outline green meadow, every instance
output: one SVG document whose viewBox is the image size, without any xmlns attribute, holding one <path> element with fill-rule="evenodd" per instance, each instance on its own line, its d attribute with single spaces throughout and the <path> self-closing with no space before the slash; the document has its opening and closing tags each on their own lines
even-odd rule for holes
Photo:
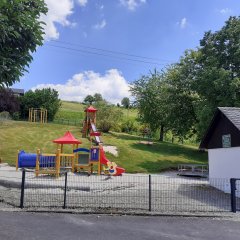
<svg viewBox="0 0 240 240">
<path fill-rule="evenodd" d="M 157 173 L 166 170 L 176 169 L 178 164 L 183 163 L 207 163 L 207 155 L 198 151 L 197 147 L 170 143 L 166 142 L 155 142 L 152 146 L 139 143 L 141 139 L 137 136 L 120 133 L 111 132 L 102 136 L 103 145 L 112 145 L 117 147 L 119 154 L 117 158 L 111 154 L 107 153 L 109 160 L 114 161 L 120 166 L 125 168 L 127 173 Z M 0 158 L 11 165 L 15 165 L 17 150 L 24 150 L 27 152 L 35 153 L 37 149 L 41 149 L 43 153 L 54 153 L 56 150 L 56 144 L 52 143 L 53 140 L 64 135 L 67 130 L 71 131 L 76 138 L 82 141 L 82 147 L 90 148 L 90 142 L 86 139 L 81 139 L 81 131 L 80 127 L 63 125 L 51 123 L 45 124 L 33 123 L 17 121 L 2 121 L 0 124 Z M 65 146 L 64 151 L 69 153 L 73 149 L 69 146 Z"/>
</svg>

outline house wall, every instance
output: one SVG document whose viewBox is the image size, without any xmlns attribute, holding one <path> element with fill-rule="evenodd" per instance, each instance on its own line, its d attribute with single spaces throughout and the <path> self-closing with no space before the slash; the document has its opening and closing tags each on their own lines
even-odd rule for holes
<svg viewBox="0 0 240 240">
<path fill-rule="evenodd" d="M 222 136 L 228 134 L 232 135 L 231 136 L 231 147 L 236 147 L 240 146 L 240 131 L 231 123 L 229 119 L 227 119 L 221 112 L 218 117 L 218 121 L 216 121 L 216 122 L 213 129 L 211 130 L 211 134 L 209 134 L 208 144 L 207 145 L 207 149 L 223 148 L 222 147 Z"/>
<path fill-rule="evenodd" d="M 226 148 L 210 149 L 208 150 L 209 168 L 209 181 L 211 185 L 225 192 L 230 193 L 230 178 L 240 178 L 240 147 L 234 147 L 230 148 Z M 240 190 L 240 180 L 237 185 L 238 190 Z"/>
</svg>

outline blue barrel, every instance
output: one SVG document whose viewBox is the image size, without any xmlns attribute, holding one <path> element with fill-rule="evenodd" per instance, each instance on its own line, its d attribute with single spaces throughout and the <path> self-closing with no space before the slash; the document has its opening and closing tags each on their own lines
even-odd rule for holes
<svg viewBox="0 0 240 240">
<path fill-rule="evenodd" d="M 22 151 L 19 152 L 18 157 L 18 167 L 21 168 L 25 167 L 34 168 L 36 167 L 36 160 L 37 154 L 29 153 L 24 153 L 26 152 L 22 150 Z"/>
</svg>

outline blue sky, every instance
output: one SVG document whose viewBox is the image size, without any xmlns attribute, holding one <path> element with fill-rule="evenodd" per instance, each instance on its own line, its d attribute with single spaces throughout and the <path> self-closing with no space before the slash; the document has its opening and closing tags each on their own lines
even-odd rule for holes
<svg viewBox="0 0 240 240">
<path fill-rule="evenodd" d="M 14 87 L 22 88 L 26 90 L 47 87 L 51 87 L 59 90 L 60 99 L 80 101 L 88 94 L 100 93 L 109 101 L 115 103 L 120 102 L 122 98 L 129 95 L 129 84 L 154 68 L 161 69 L 168 64 L 176 62 L 186 49 L 197 47 L 205 31 L 211 30 L 215 31 L 221 28 L 226 20 L 232 15 L 238 16 L 240 12 L 240 3 L 235 0 L 155 0 L 97 0 L 45 0 L 50 12 L 41 18 L 46 24 L 44 45 L 33 54 L 34 59 L 30 66 L 29 71 Z"/>
</svg>

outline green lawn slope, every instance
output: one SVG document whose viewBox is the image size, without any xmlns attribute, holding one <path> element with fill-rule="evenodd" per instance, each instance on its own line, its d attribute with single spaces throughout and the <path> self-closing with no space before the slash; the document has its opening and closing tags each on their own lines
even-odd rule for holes
<svg viewBox="0 0 240 240">
<path fill-rule="evenodd" d="M 117 158 L 110 154 L 106 154 L 110 161 L 115 161 L 120 166 L 125 168 L 127 172 L 132 173 L 140 172 L 145 173 L 156 173 L 165 170 L 176 168 L 179 163 L 207 163 L 207 154 L 198 152 L 196 147 L 167 143 L 155 143 L 151 146 L 145 145 L 139 143 L 139 137 L 129 135 L 120 133 L 110 133 L 103 135 L 102 139 L 105 145 L 113 145 L 118 147 L 119 155 Z M 52 143 L 52 140 L 62 136 L 67 130 L 71 131 L 75 137 L 83 142 L 82 146 L 89 148 L 90 144 L 88 140 L 81 138 L 80 128 L 75 126 L 69 126 L 57 124 L 42 124 L 25 122 L 9 121 L 0 122 L 0 158 L 2 158 L 4 162 L 14 165 L 15 163 L 17 151 L 22 149 L 28 152 L 35 152 L 39 147 L 43 152 L 52 153 L 56 151 L 56 145 Z M 65 147 L 65 152 L 70 152 L 72 148 L 68 147 Z"/>
<path fill-rule="evenodd" d="M 68 120 L 73 123 L 75 123 L 75 121 L 79 122 L 83 120 L 84 116 L 84 111 L 87 105 L 86 105 L 76 102 L 61 101 L 62 105 L 61 107 L 55 116 L 55 120 L 58 121 L 62 119 Z M 132 120 L 136 119 L 137 115 L 137 110 L 135 109 L 131 109 L 119 108 L 122 110 L 123 114 L 123 118 L 128 119 L 132 119 Z M 118 108 L 117 106 L 114 107 Z"/>
</svg>

